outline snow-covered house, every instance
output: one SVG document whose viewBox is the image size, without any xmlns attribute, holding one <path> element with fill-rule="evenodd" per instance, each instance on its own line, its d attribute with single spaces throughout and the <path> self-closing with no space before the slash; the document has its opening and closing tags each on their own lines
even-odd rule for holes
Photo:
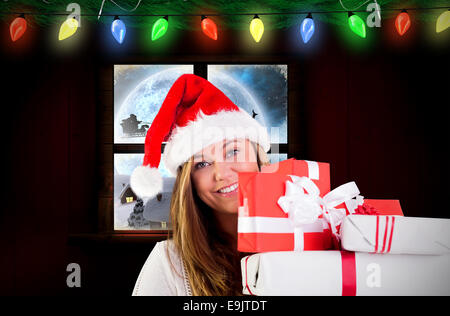
<svg viewBox="0 0 450 316">
<path fill-rule="evenodd" d="M 171 229 L 170 216 L 169 214 L 171 197 L 175 178 L 167 177 L 163 177 L 163 189 L 161 193 L 152 199 L 144 201 L 144 212 L 136 216 L 134 209 L 138 198 L 132 190 L 129 184 L 130 175 L 122 175 L 114 174 L 114 226 L 115 230 L 130 230 L 134 229 L 145 230 L 159 230 Z M 135 218 L 142 219 L 138 221 L 139 225 L 130 226 L 130 218 L 132 223 Z M 135 217 L 131 218 L 134 213 Z"/>
<path fill-rule="evenodd" d="M 175 181 L 175 177 L 163 177 L 163 188 L 162 193 L 151 199 L 146 202 L 143 214 L 144 218 L 150 221 L 150 229 L 171 229 L 170 214 L 170 204 L 172 196 L 173 188 Z"/>
</svg>

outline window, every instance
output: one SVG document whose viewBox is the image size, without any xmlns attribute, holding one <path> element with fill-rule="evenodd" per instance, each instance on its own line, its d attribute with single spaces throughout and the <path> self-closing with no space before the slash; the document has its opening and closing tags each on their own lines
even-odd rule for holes
<svg viewBox="0 0 450 316">
<path fill-rule="evenodd" d="M 171 86 L 180 75 L 186 73 L 194 73 L 195 65 L 114 65 L 114 115 L 113 174 L 114 180 L 113 187 L 114 231 L 122 231 L 163 232 L 171 229 L 169 210 L 172 190 L 175 180 L 166 169 L 161 158 L 159 169 L 163 177 L 163 192 L 151 200 L 144 201 L 136 197 L 129 185 L 129 178 L 134 168 L 142 164 L 144 153 L 144 145 L 146 133 L 157 113 Z M 268 130 L 271 136 L 272 149 L 269 157 L 272 163 L 287 159 L 287 65 L 268 65 L 207 65 L 206 70 L 206 78 L 219 88 L 236 104 L 250 114 L 263 125 L 272 127 Z"/>
<path fill-rule="evenodd" d="M 287 65 L 208 65 L 208 80 L 222 91 L 237 105 L 241 108 L 252 114 L 254 118 L 264 126 L 271 127 L 267 129 L 271 136 L 271 144 L 287 144 Z"/>
<path fill-rule="evenodd" d="M 168 214 L 171 190 L 173 182 L 162 162 L 159 167 L 160 171 L 163 175 L 164 187 L 163 193 L 151 201 L 143 201 L 135 196 L 129 185 L 129 178 L 134 168 L 142 164 L 144 154 L 144 145 L 146 133 L 159 110 L 162 103 L 170 88 L 179 76 L 185 73 L 193 73 L 193 65 L 114 65 L 114 144 L 113 148 L 114 160 L 114 230 L 166 230 L 170 228 Z"/>
</svg>

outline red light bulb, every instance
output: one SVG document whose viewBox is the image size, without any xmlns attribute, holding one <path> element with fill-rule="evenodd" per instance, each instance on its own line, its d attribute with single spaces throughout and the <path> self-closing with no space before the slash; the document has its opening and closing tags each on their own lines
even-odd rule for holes
<svg viewBox="0 0 450 316">
<path fill-rule="evenodd" d="M 20 38 L 25 32 L 27 27 L 27 23 L 24 17 L 24 15 L 21 15 L 13 20 L 13 21 L 10 25 L 10 33 L 12 41 L 14 42 Z"/>
<path fill-rule="evenodd" d="M 406 10 L 402 10 L 402 11 L 397 17 L 395 21 L 395 26 L 400 36 L 404 35 L 409 28 L 411 24 L 411 21 L 409 16 Z"/>
<path fill-rule="evenodd" d="M 217 40 L 218 35 L 217 34 L 217 27 L 214 21 L 204 16 L 202 17 L 201 26 L 203 33 L 209 37 L 214 40 Z"/>
</svg>

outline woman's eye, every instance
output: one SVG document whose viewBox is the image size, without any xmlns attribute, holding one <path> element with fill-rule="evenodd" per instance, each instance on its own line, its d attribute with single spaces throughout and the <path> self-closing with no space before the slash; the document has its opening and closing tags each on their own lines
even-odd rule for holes
<svg viewBox="0 0 450 316">
<path fill-rule="evenodd" d="M 204 164 L 207 164 L 207 162 L 203 162 L 205 161 L 201 162 L 200 162 L 195 165 L 195 169 L 199 169 L 203 168 Z"/>
<path fill-rule="evenodd" d="M 239 152 L 239 149 L 234 149 L 229 151 L 228 150 L 227 157 L 230 157 L 230 154 L 235 155 Z"/>
<path fill-rule="evenodd" d="M 195 170 L 203 168 L 209 164 L 208 162 L 202 161 L 203 162 L 196 163 L 194 169 L 195 167 Z M 228 151 L 226 155 L 227 158 L 233 156 L 234 156 L 241 150 L 237 149 L 233 149 L 233 150 Z"/>
</svg>

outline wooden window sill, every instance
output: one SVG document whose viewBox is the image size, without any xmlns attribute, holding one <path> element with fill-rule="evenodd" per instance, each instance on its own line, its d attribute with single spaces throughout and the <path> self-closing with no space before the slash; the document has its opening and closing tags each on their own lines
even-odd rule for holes
<svg viewBox="0 0 450 316">
<path fill-rule="evenodd" d="M 99 233 L 90 233 L 74 234 L 70 234 L 67 241 L 71 244 L 88 243 L 149 243 L 149 244 L 165 240 L 168 238 L 168 231 L 136 232 L 127 232 Z"/>
</svg>

